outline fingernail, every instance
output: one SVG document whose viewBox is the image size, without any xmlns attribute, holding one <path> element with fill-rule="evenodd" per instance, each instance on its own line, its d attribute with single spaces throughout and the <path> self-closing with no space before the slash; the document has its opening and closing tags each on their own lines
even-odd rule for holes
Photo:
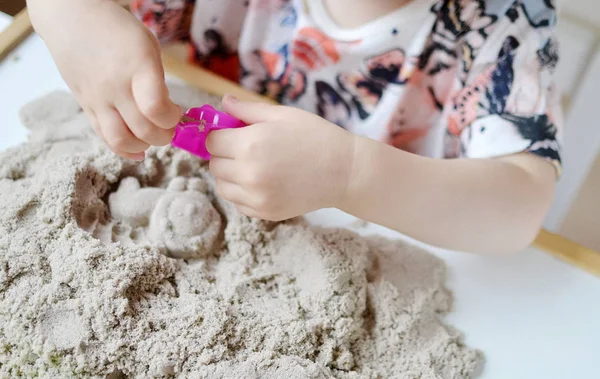
<svg viewBox="0 0 600 379">
<path fill-rule="evenodd" d="M 225 101 L 232 103 L 236 103 L 239 102 L 239 99 L 236 97 L 232 95 L 227 94 L 226 96 L 225 94 Z"/>
<path fill-rule="evenodd" d="M 137 153 L 132 155 L 132 159 L 138 162 L 140 162 L 144 160 L 145 158 L 145 152 L 140 152 L 142 153 Z"/>
</svg>

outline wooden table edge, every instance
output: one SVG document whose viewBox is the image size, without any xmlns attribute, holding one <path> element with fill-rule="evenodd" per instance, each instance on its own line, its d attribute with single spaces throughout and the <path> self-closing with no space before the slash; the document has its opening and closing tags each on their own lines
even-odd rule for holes
<svg viewBox="0 0 600 379">
<path fill-rule="evenodd" d="M 14 17 L 11 24 L 6 29 L 0 33 L 0 61 L 7 57 L 9 53 L 17 47 L 33 30 L 27 9 L 25 8 Z"/>
</svg>

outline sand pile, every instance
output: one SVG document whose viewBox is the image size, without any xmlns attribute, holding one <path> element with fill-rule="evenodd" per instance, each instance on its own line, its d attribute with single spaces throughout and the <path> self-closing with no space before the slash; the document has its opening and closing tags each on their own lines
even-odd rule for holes
<svg viewBox="0 0 600 379">
<path fill-rule="evenodd" d="M 305 225 L 302 219 L 279 224 L 263 222 L 242 217 L 231 205 L 213 196 L 213 182 L 204 163 L 184 152 L 168 148 L 152 149 L 144 163 L 137 164 L 114 157 L 94 136 L 84 115 L 69 94 L 55 93 L 23 108 L 22 120 L 31 131 L 30 142 L 0 154 L 0 377 L 65 378 L 69 377 L 130 378 L 176 377 L 213 378 L 471 378 L 481 359 L 481 354 L 462 345 L 458 332 L 438 320 L 451 307 L 451 295 L 444 287 L 445 265 L 432 255 L 401 243 L 375 238 L 363 238 L 345 230 L 326 230 Z M 217 100 L 182 88 L 172 89 L 174 98 L 187 107 Z"/>
</svg>

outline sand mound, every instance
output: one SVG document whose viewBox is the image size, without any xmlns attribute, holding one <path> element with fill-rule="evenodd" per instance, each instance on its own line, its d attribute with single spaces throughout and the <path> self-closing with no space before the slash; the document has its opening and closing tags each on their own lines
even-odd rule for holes
<svg viewBox="0 0 600 379">
<path fill-rule="evenodd" d="M 65 378 L 69 377 L 130 378 L 174 377 L 223 378 L 471 378 L 481 360 L 481 354 L 462 345 L 459 333 L 438 319 L 451 307 L 451 296 L 444 287 L 445 265 L 432 255 L 401 243 L 378 238 L 362 238 L 348 231 L 314 228 L 299 220 L 273 224 L 247 218 L 213 194 L 214 184 L 204 163 L 186 153 L 169 148 L 152 149 L 143 163 L 137 164 L 114 157 L 93 134 L 84 115 L 69 94 L 54 93 L 23 108 L 22 120 L 32 132 L 29 143 L 0 153 L 0 373 L 0 377 Z M 172 89 L 174 98 L 187 107 L 217 100 L 182 88 Z"/>
</svg>

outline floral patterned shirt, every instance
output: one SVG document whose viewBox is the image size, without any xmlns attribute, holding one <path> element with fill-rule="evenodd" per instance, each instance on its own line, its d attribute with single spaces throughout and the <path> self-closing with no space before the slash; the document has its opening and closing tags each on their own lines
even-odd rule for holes
<svg viewBox="0 0 600 379">
<path fill-rule="evenodd" d="M 380 140 L 407 151 L 436 158 L 481 158 L 496 157 L 529 151 L 550 161 L 560 174 L 560 142 L 562 119 L 558 92 L 552 79 L 558 58 L 555 33 L 556 11 L 553 0 L 415 0 L 387 15 L 354 29 L 342 29 L 330 19 L 322 0 L 134 0 L 131 9 L 155 34 L 162 43 L 178 40 L 188 42 L 193 61 L 250 89 L 285 104 L 299 107 L 317 114 L 352 132 Z"/>
</svg>

